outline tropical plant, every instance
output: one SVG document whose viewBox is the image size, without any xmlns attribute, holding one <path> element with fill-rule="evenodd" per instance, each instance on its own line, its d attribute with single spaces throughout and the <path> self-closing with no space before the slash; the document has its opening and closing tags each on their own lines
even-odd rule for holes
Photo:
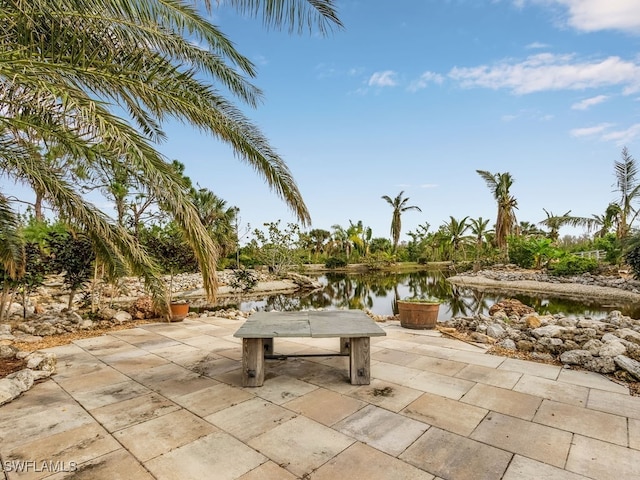
<svg viewBox="0 0 640 480">
<path fill-rule="evenodd" d="M 396 197 L 392 198 L 386 195 L 380 197 L 385 200 L 393 209 L 392 219 L 391 223 L 390 232 L 393 244 L 393 252 L 396 253 L 401 231 L 401 215 L 405 212 L 411 210 L 416 210 L 421 212 L 421 210 L 418 206 L 412 205 L 406 205 L 409 200 L 409 197 L 403 198 L 404 191 L 401 191 Z"/>
<path fill-rule="evenodd" d="M 462 255 L 462 259 L 466 259 L 465 247 L 464 249 L 465 243 L 469 240 L 470 236 L 464 235 L 470 226 L 467 222 L 468 216 L 460 220 L 456 219 L 452 216 L 450 216 L 450 220 L 443 225 L 444 231 L 448 235 L 452 252 L 456 253 L 460 250 Z"/>
<path fill-rule="evenodd" d="M 113 270 L 128 271 L 144 277 L 145 283 L 159 303 L 164 291 L 152 262 L 130 234 L 84 198 L 70 179 L 44 159 L 40 152 L 42 145 L 54 145 L 89 171 L 101 163 L 124 159 L 136 181 L 147 187 L 162 201 L 198 258 L 207 295 L 212 299 L 217 287 L 215 268 L 218 251 L 188 197 L 186 186 L 152 144 L 166 137 L 161 125 L 169 117 L 193 126 L 230 145 L 239 158 L 253 166 L 302 223 L 309 223 L 309 214 L 288 167 L 262 134 L 234 104 L 219 94 L 220 86 L 249 107 L 256 106 L 262 93 L 246 79 L 256 75 L 255 66 L 235 49 L 231 41 L 187 0 L 104 0 L 96 3 L 83 0 L 0 0 L 0 172 L 19 182 L 40 188 L 39 193 L 63 219 L 71 219 L 87 233 L 99 258 Z M 306 28 L 324 33 L 334 26 L 341 27 L 331 0 L 272 0 L 268 1 L 232 0 L 224 3 L 250 16 L 262 16 L 266 26 L 302 30 Z M 2 257 L 6 269 L 16 268 L 16 257 Z M 204 0 L 197 3 L 211 13 L 214 2 Z M 132 123 L 117 115 L 125 110 Z M 11 204 L 2 200 L 2 206 L 11 209 Z M 5 233 L 12 225 L 0 227 Z"/>
<path fill-rule="evenodd" d="M 633 206 L 640 198 L 640 179 L 638 179 L 638 166 L 635 159 L 629 153 L 625 146 L 621 153 L 622 159 L 614 163 L 616 180 L 616 191 L 620 193 L 620 198 L 617 204 L 620 208 L 619 213 L 619 221 L 616 232 L 619 239 L 626 238 L 629 234 L 631 227 L 638 216 L 639 210 Z"/>
<path fill-rule="evenodd" d="M 253 240 L 256 245 L 256 254 L 261 263 L 267 266 L 272 273 L 279 274 L 287 270 L 290 266 L 294 264 L 296 259 L 295 248 L 300 233 L 300 229 L 298 225 L 289 222 L 283 230 L 280 226 L 280 220 L 277 221 L 263 224 L 267 229 L 266 233 L 256 228 L 253 233 L 255 238 Z"/>
<path fill-rule="evenodd" d="M 508 245 L 507 238 L 514 233 L 514 228 L 516 224 L 516 219 L 514 210 L 517 209 L 517 200 L 510 194 L 510 189 L 514 181 L 513 177 L 507 172 L 493 174 L 487 171 L 481 170 L 475 170 L 485 181 L 497 203 L 498 208 L 495 226 L 495 245 L 501 250 L 505 251 Z"/>
<path fill-rule="evenodd" d="M 552 213 L 543 208 L 547 218 L 537 224 L 545 227 L 549 229 L 547 236 L 553 243 L 557 243 L 559 236 L 559 230 L 562 226 L 567 225 L 572 223 L 572 217 L 570 216 L 571 210 L 570 210 L 559 216 Z"/>
</svg>

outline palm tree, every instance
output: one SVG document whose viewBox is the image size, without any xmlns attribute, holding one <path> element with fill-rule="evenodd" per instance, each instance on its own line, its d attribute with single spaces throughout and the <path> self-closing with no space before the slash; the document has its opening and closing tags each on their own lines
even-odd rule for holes
<svg viewBox="0 0 640 480">
<path fill-rule="evenodd" d="M 484 244 L 485 238 L 489 232 L 490 234 L 490 229 L 487 228 L 490 220 L 480 217 L 476 219 L 470 219 L 470 228 L 473 235 L 474 235 L 476 247 L 476 259 L 482 251 Z"/>
<path fill-rule="evenodd" d="M 215 268 L 218 252 L 189 197 L 187 186 L 153 145 L 166 136 L 161 127 L 164 120 L 171 117 L 197 128 L 230 145 L 238 157 L 252 166 L 287 204 L 303 225 L 311 219 L 290 171 L 259 129 L 248 120 L 241 110 L 219 93 L 218 84 L 248 106 L 256 107 L 262 93 L 246 79 L 257 75 L 253 64 L 236 50 L 232 42 L 187 0 L 105 0 L 97 3 L 84 0 L 0 0 L 0 172 L 19 182 L 36 187 L 58 214 L 89 234 L 99 258 L 115 268 L 142 276 L 156 299 L 164 295 L 155 266 L 132 235 L 81 196 L 66 174 L 55 169 L 38 154 L 42 146 L 55 145 L 90 170 L 100 162 L 124 157 L 136 179 L 156 195 L 169 211 L 198 259 L 208 297 L 213 299 L 217 286 Z M 333 26 L 341 27 L 331 0 L 230 0 L 224 3 L 252 16 L 262 16 L 267 27 L 316 28 L 323 34 Z M 211 14 L 213 1 L 198 2 Z M 126 111 L 132 122 L 118 116 L 119 111 Z"/>
<path fill-rule="evenodd" d="M 470 238 L 464 235 L 470 226 L 467 222 L 468 216 L 460 220 L 455 219 L 453 216 L 450 216 L 450 222 L 445 222 L 443 231 L 445 232 L 449 239 L 452 253 L 458 252 L 459 247 L 462 251 L 462 258 L 466 260 L 466 253 L 464 248 L 465 242 Z"/>
<path fill-rule="evenodd" d="M 507 246 L 507 237 L 513 233 L 516 222 L 515 214 L 514 210 L 517 209 L 517 200 L 509 192 L 514 180 L 508 172 L 492 174 L 489 171 L 475 170 L 485 181 L 498 205 L 498 209 L 495 227 L 495 244 L 501 250 L 506 250 Z"/>
<path fill-rule="evenodd" d="M 616 191 L 620 192 L 620 199 L 617 204 L 620 208 L 620 215 L 617 236 L 620 239 L 626 238 L 629 234 L 632 225 L 638 215 L 639 211 L 633 205 L 640 197 L 640 182 L 638 178 L 638 166 L 635 160 L 629 153 L 625 146 L 621 153 L 621 161 L 615 161 Z"/>
<path fill-rule="evenodd" d="M 566 225 L 570 225 L 572 222 L 572 217 L 570 216 L 571 210 L 570 210 L 559 216 L 552 213 L 543 208 L 547 218 L 537 223 L 549 229 L 547 236 L 553 243 L 557 242 L 559 235 L 559 230 L 562 226 Z"/>
<path fill-rule="evenodd" d="M 393 213 L 390 231 L 393 243 L 393 252 L 396 253 L 401 231 L 401 214 L 409 210 L 416 210 L 421 212 L 421 209 L 417 206 L 407 206 L 406 204 L 410 198 L 402 198 L 404 191 L 402 191 L 393 199 L 386 195 L 380 197 L 383 199 L 393 208 Z"/>
</svg>

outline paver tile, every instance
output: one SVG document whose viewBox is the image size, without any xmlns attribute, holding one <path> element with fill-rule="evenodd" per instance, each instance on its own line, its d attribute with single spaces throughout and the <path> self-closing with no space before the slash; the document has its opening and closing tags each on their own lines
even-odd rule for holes
<svg viewBox="0 0 640 480">
<path fill-rule="evenodd" d="M 533 420 L 538 423 L 580 434 L 589 437 L 617 444 L 626 447 L 628 443 L 627 424 L 627 418 L 620 416 L 583 408 L 548 400 L 544 400 Z"/>
<path fill-rule="evenodd" d="M 240 389 L 220 383 L 211 387 L 205 388 L 192 393 L 176 397 L 172 400 L 180 405 L 202 417 L 206 416 L 252 398 L 254 398 L 254 395 L 245 390 Z"/>
<path fill-rule="evenodd" d="M 461 401 L 470 404 L 490 410 L 527 420 L 531 420 L 535 414 L 542 401 L 541 397 L 478 383 L 468 392 L 462 397 Z"/>
<path fill-rule="evenodd" d="M 595 389 L 592 389 L 586 406 L 591 409 L 640 420 L 640 397 L 612 392 L 607 392 Z"/>
<path fill-rule="evenodd" d="M 418 354 L 405 351 L 388 349 L 381 349 L 376 352 L 371 354 L 371 358 L 379 361 L 399 365 L 407 365 L 416 360 L 420 359 L 422 357 Z"/>
<path fill-rule="evenodd" d="M 408 367 L 439 374 L 453 376 L 459 372 L 469 364 L 425 355 L 419 355 L 418 358 L 405 364 Z"/>
<path fill-rule="evenodd" d="M 502 480 L 544 479 L 545 480 L 588 480 L 588 478 L 581 475 L 569 472 L 565 470 L 534 460 L 519 455 L 515 455 L 506 472 Z"/>
<path fill-rule="evenodd" d="M 187 411 L 182 409 L 115 432 L 114 437 L 132 453 L 135 457 L 144 462 L 216 431 L 217 428 Z"/>
<path fill-rule="evenodd" d="M 486 443 L 490 445 L 562 468 L 566 460 L 571 443 L 572 433 L 533 423 L 498 413 L 492 412 L 483 420 L 475 431 L 471 434 L 470 438 Z"/>
<path fill-rule="evenodd" d="M 406 480 L 433 480 L 433 475 L 410 465 L 360 442 L 356 442 L 338 455 L 330 460 L 309 476 L 310 480 L 333 480 L 341 478 L 348 479 L 383 479 Z"/>
<path fill-rule="evenodd" d="M 57 474 L 46 479 L 48 480 L 133 480 L 154 480 L 153 477 L 130 453 L 123 449 L 120 449 L 115 451 L 81 464 L 75 470 L 68 473 Z"/>
<path fill-rule="evenodd" d="M 107 405 L 150 393 L 150 390 L 137 382 L 128 379 L 127 381 L 112 384 L 91 390 L 76 392 L 73 395 L 74 399 L 86 409 L 91 410 Z"/>
<path fill-rule="evenodd" d="M 640 451 L 640 420 L 634 419 L 630 419 L 628 424 L 629 428 L 629 447 Z"/>
<path fill-rule="evenodd" d="M 429 393 L 425 393 L 401 412 L 402 414 L 419 421 L 460 435 L 467 436 L 474 430 L 487 414 L 488 410 Z"/>
<path fill-rule="evenodd" d="M 265 382 L 262 387 L 256 388 L 251 388 L 250 391 L 259 397 L 278 405 L 281 405 L 293 399 L 306 394 L 318 388 L 317 386 L 288 376 L 278 376 L 271 378 L 265 378 Z"/>
<path fill-rule="evenodd" d="M 264 433 L 277 426 L 295 417 L 296 413 L 267 401 L 261 398 L 253 398 L 210 415 L 204 418 L 209 422 L 244 442 Z"/>
<path fill-rule="evenodd" d="M 95 419 L 110 432 L 122 429 L 180 409 L 180 407 L 166 398 L 155 393 L 151 393 L 101 407 L 96 409 L 91 412 Z"/>
<path fill-rule="evenodd" d="M 556 380 L 562 370 L 562 367 L 540 363 L 516 359 L 506 358 L 503 363 L 496 367 L 500 370 L 506 370 L 520 373 L 552 380 Z"/>
<path fill-rule="evenodd" d="M 298 477 L 289 472 L 278 465 L 271 461 L 268 461 L 239 477 L 238 480 L 296 480 Z"/>
<path fill-rule="evenodd" d="M 352 414 L 366 405 L 366 403 L 351 397 L 343 395 L 333 391 L 322 388 L 318 388 L 302 396 L 296 398 L 284 404 L 285 407 L 325 425 L 330 426 Z"/>
<path fill-rule="evenodd" d="M 40 437 L 32 441 L 28 441 L 12 449 L 3 451 L 3 463 L 16 466 L 23 462 L 36 462 L 39 468 L 27 468 L 20 472 L 15 472 L 17 478 L 30 480 L 50 475 L 52 468 L 44 470 L 42 463 L 46 462 L 50 467 L 58 466 L 56 470 L 73 469 L 74 465 L 78 465 L 120 449 L 121 445 L 101 427 L 95 423 L 89 423 L 51 435 Z M 10 473 L 9 478 L 14 477 Z"/>
<path fill-rule="evenodd" d="M 623 394 L 628 394 L 628 387 L 614 382 L 602 374 L 585 370 L 580 370 L 562 369 L 558 377 L 558 381 L 571 384 L 578 385 L 601 390 Z"/>
<path fill-rule="evenodd" d="M 585 387 L 561 383 L 544 378 L 525 374 L 514 387 L 515 391 L 545 398 L 560 402 L 578 406 L 586 406 L 589 393 L 589 389 Z"/>
<path fill-rule="evenodd" d="M 309 474 L 352 444 L 355 440 L 343 434 L 304 417 L 298 417 L 284 423 L 249 441 L 249 445 L 268 457 L 277 464 L 300 477 Z"/>
<path fill-rule="evenodd" d="M 349 393 L 349 395 L 368 403 L 373 404 L 391 411 L 398 412 L 420 396 L 423 392 L 393 383 L 373 378 L 368 386 L 363 386 Z"/>
<path fill-rule="evenodd" d="M 467 480 L 500 480 L 512 457 L 511 453 L 477 441 L 436 428 L 432 427 L 403 453 L 399 458 L 415 466 L 444 479 Z"/>
<path fill-rule="evenodd" d="M 517 372 L 513 372 L 477 365 L 469 365 L 454 375 L 455 377 L 464 379 L 479 383 L 501 388 L 509 389 L 513 388 L 522 375 Z"/>
<path fill-rule="evenodd" d="M 429 372 L 421 372 L 412 379 L 410 387 L 425 392 L 431 393 L 458 400 L 473 387 L 476 383 L 466 380 Z"/>
<path fill-rule="evenodd" d="M 375 406 L 369 405 L 334 425 L 333 428 L 360 441 L 391 455 L 396 456 L 402 452 L 420 436 L 426 431 L 429 425 L 403 416 Z"/>
<path fill-rule="evenodd" d="M 128 381 L 130 378 L 113 368 L 103 364 L 102 368 L 80 375 L 60 378 L 54 375 L 53 380 L 61 386 L 68 392 L 72 393 L 95 390 L 101 387 L 109 386 L 114 384 Z"/>
<path fill-rule="evenodd" d="M 0 447 L 1 451 L 14 448 L 25 443 L 66 431 L 94 422 L 93 418 L 80 406 L 71 400 L 50 406 L 44 404 L 38 409 L 34 409 L 25 416 L 23 411 L 17 410 L 7 416 L 3 408 L 0 420 Z"/>
<path fill-rule="evenodd" d="M 145 465 L 158 480 L 199 480 L 211 478 L 218 480 L 233 480 L 264 463 L 267 459 L 262 455 L 231 436 L 223 432 L 214 432 L 146 462 Z"/>
<path fill-rule="evenodd" d="M 575 434 L 565 469 L 578 473 L 597 480 L 616 480 L 638 478 L 640 461 L 640 451 L 627 448 Z"/>
</svg>

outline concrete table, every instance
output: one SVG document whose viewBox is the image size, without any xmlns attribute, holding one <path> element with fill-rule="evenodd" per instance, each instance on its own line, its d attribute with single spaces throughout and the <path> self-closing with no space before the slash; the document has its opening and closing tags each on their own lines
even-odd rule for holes
<svg viewBox="0 0 640 480">
<path fill-rule="evenodd" d="M 264 382 L 264 357 L 274 356 L 273 339 L 277 337 L 306 337 L 317 338 L 340 337 L 340 355 L 350 356 L 350 382 L 355 385 L 368 385 L 370 381 L 370 337 L 385 336 L 386 332 L 375 323 L 367 314 L 360 310 L 335 311 L 275 312 L 258 312 L 251 315 L 233 337 L 243 338 L 242 373 L 242 385 L 246 387 L 255 387 L 262 386 Z"/>
</svg>

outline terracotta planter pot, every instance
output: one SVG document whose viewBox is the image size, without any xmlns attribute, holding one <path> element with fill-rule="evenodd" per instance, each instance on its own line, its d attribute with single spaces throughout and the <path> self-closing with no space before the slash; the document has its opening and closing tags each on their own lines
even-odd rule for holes
<svg viewBox="0 0 640 480">
<path fill-rule="evenodd" d="M 190 307 L 188 303 L 173 303 L 169 305 L 171 314 L 170 319 L 172 322 L 176 322 L 181 321 L 188 315 L 189 311 L 189 307 Z"/>
<path fill-rule="evenodd" d="M 397 303 L 401 325 L 402 327 L 412 329 L 434 329 L 437 323 L 440 304 L 436 303 L 424 303 L 416 302 L 398 301 Z"/>
</svg>

